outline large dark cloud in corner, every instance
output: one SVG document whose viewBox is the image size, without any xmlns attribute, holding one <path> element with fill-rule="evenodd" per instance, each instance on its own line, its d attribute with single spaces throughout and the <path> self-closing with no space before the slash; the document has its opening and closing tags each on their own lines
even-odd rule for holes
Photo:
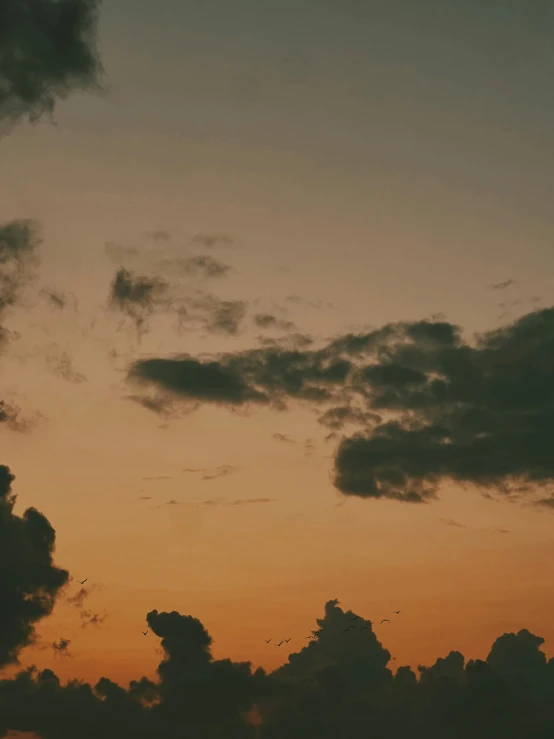
<svg viewBox="0 0 554 739">
<path fill-rule="evenodd" d="M 341 335 L 322 347 L 291 350 L 275 342 L 261 348 L 217 355 L 201 361 L 189 356 L 139 360 L 130 367 L 129 378 L 152 386 L 172 398 L 233 405 L 254 399 L 284 409 L 293 401 L 302 401 L 317 409 L 321 423 L 336 430 L 351 423 L 362 429 L 341 439 L 335 458 L 335 485 L 343 494 L 369 498 L 385 498 L 408 502 L 424 502 L 433 499 L 442 484 L 450 481 L 513 499 L 526 499 L 547 505 L 551 501 L 554 473 L 554 307 L 526 314 L 507 326 L 475 336 L 471 342 L 463 338 L 461 328 L 445 321 L 426 320 L 391 324 L 366 333 Z"/>
<path fill-rule="evenodd" d="M 0 122 L 14 122 L 25 117 L 36 122 L 44 113 L 53 113 L 57 99 L 64 99 L 75 89 L 90 89 L 96 86 L 101 67 L 96 51 L 96 31 L 98 12 L 101 0 L 1 0 L 0 5 Z"/>
<path fill-rule="evenodd" d="M 15 662 L 21 649 L 33 643 L 36 623 L 51 613 L 57 596 L 68 581 L 69 573 L 53 564 L 53 555 L 55 544 L 55 531 L 45 517 L 34 508 L 28 508 L 20 518 L 13 513 L 16 497 L 11 488 L 14 477 L 7 466 L 0 465 L 0 667 Z"/>
</svg>

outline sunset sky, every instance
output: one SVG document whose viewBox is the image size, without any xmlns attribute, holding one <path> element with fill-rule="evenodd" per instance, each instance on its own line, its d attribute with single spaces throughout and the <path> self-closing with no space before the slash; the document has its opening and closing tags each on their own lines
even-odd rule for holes
<svg viewBox="0 0 554 739">
<path fill-rule="evenodd" d="M 554 5 L 548 2 L 273 0 L 110 0 L 101 8 L 98 37 L 102 89 L 74 94 L 55 106 L 54 120 L 20 121 L 0 137 L 0 225 L 23 219 L 36 220 L 39 260 L 0 322 L 10 334 L 0 364 L 2 400 L 19 413 L 0 426 L 2 460 L 15 476 L 16 513 L 36 506 L 56 530 L 55 562 L 74 578 L 49 617 L 37 624 L 38 643 L 20 653 L 21 664 L 53 668 L 61 678 L 128 680 L 155 672 L 160 648 L 145 622 L 146 612 L 176 610 L 200 619 L 214 639 L 213 654 L 273 670 L 289 657 L 274 641 L 291 637 L 290 651 L 299 651 L 331 598 L 376 623 L 375 633 L 399 665 L 430 664 L 453 649 L 483 659 L 499 634 L 526 628 L 546 639 L 546 655 L 554 655 L 554 520 L 550 501 L 553 391 L 554 183 Z M 356 375 L 362 364 L 382 368 L 390 362 L 424 375 L 428 393 L 437 377 L 461 389 L 448 411 L 434 404 L 428 415 L 398 387 L 376 404 L 381 374 Z M 436 445 L 399 450 L 412 425 L 449 427 L 452 454 L 429 460 Z M 441 355 L 447 326 L 460 327 L 456 347 L 474 347 L 468 362 L 482 371 L 480 389 L 474 393 L 462 350 Z M 354 335 L 378 337 L 376 354 L 355 355 L 336 348 Z M 387 469 L 371 439 L 394 418 L 404 429 L 383 440 Z M 87 578 L 84 609 L 102 622 L 89 624 L 70 601 Z M 327 411 L 348 406 L 351 420 L 332 428 Z M 71 658 L 53 658 L 50 643 L 69 638 Z M 322 359 L 339 375 L 321 390 Z M 458 401 L 474 408 L 477 420 L 458 420 Z M 495 450 L 512 441 L 520 449 L 497 458 Z M 359 432 L 366 440 L 350 454 L 349 439 Z M 367 405 L 355 421 L 356 398 Z M 387 325 L 398 339 L 379 338 Z M 147 363 L 177 357 L 182 364 Z M 526 485 L 509 495 L 504 485 Z"/>
</svg>

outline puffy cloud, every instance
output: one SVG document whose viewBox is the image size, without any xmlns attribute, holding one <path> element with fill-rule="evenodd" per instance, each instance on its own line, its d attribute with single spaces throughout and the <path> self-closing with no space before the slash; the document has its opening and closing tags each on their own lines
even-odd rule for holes
<svg viewBox="0 0 554 739">
<path fill-rule="evenodd" d="M 284 665 L 268 676 L 262 669 L 253 670 L 250 663 L 213 658 L 211 636 L 199 619 L 178 613 L 151 611 L 146 618 L 149 631 L 160 640 L 163 653 L 155 682 L 145 677 L 132 680 L 126 689 L 104 676 L 93 686 L 75 679 L 63 685 L 52 670 L 25 669 L 13 678 L 0 680 L 1 736 L 9 730 L 33 732 L 44 739 L 70 739 L 77 735 L 85 739 L 172 738 L 190 736 L 202 739 L 318 739 L 335 736 L 351 739 L 367 736 L 420 739 L 432 736 L 469 736 L 486 739 L 491 736 L 538 737 L 549 736 L 554 728 L 554 659 L 548 660 L 541 649 L 544 640 L 526 630 L 504 634 L 495 641 L 486 660 L 467 660 L 455 650 L 428 667 L 420 666 L 417 673 L 407 666 L 399 666 L 394 675 L 389 667 L 391 657 L 373 631 L 371 621 L 341 607 L 337 599 L 326 602 L 323 618 L 317 619 L 312 641 L 290 655 Z M 67 650 L 69 640 L 60 640 L 55 646 Z"/>
<path fill-rule="evenodd" d="M 95 40 L 99 0 L 3 0 L 0 6 L 0 121 L 11 123 L 25 117 L 34 122 L 45 113 L 53 113 L 58 99 L 65 99 L 74 89 L 90 89 L 96 86 L 101 67 L 96 53 Z"/>
<path fill-rule="evenodd" d="M 34 642 L 35 636 L 35 625 L 52 612 L 56 598 L 68 581 L 69 575 L 67 571 L 56 566 L 53 561 L 55 542 L 55 532 L 48 520 L 34 508 L 28 508 L 20 518 L 13 512 L 16 496 L 11 487 L 14 477 L 7 466 L 1 465 L 0 472 L 0 578 L 0 667 L 17 661 L 19 651 Z"/>
</svg>

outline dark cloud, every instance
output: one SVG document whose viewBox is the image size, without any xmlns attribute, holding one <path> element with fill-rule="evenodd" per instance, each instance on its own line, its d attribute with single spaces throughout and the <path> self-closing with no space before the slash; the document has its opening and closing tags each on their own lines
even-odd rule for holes
<svg viewBox="0 0 554 739">
<path fill-rule="evenodd" d="M 0 319 L 7 309 L 15 305 L 21 294 L 22 289 L 34 276 L 34 269 L 38 260 L 38 250 L 42 242 L 39 232 L 39 227 L 36 221 L 28 219 L 11 221 L 0 226 Z"/>
<path fill-rule="evenodd" d="M 492 289 L 497 290 L 503 290 L 516 284 L 515 280 L 511 279 L 507 279 L 507 280 L 492 285 Z"/>
<path fill-rule="evenodd" d="M 28 427 L 27 422 L 21 417 L 21 408 L 0 399 L 0 424 L 5 426 L 15 431 L 25 431 Z"/>
<path fill-rule="evenodd" d="M 86 628 L 90 626 L 100 627 L 108 618 L 107 612 L 102 615 L 98 613 L 91 611 L 87 609 L 82 609 L 79 614 L 81 619 L 81 627 Z"/>
<path fill-rule="evenodd" d="M 390 667 L 393 659 L 373 630 L 372 622 L 330 600 L 326 603 L 323 618 L 317 619 L 312 639 L 288 655 L 285 664 L 269 675 L 247 663 L 212 657 L 213 639 L 200 620 L 190 615 L 152 610 L 146 615 L 146 627 L 160 642 L 163 653 L 155 680 L 139 676 L 126 689 L 104 676 L 94 685 L 75 679 L 64 685 L 50 668 L 40 671 L 31 667 L 0 681 L 0 731 L 32 732 L 43 739 L 95 739 L 100 736 L 110 739 L 179 739 L 184 736 L 205 739 L 353 739 L 368 737 L 427 739 L 431 737 L 470 737 L 489 739 L 493 736 L 538 739 L 551 736 L 554 728 L 554 659 L 548 659 L 542 650 L 544 639 L 525 629 L 501 635 L 495 640 L 485 660 L 468 660 L 457 650 L 416 671 L 402 664 L 393 672 Z M 51 646 L 61 652 L 69 646 L 69 640 L 61 640 Z"/>
<path fill-rule="evenodd" d="M 129 378 L 165 396 L 166 402 L 216 403 L 228 406 L 271 406 L 282 410 L 299 400 L 318 409 L 320 422 L 335 431 L 349 421 L 362 425 L 363 430 L 340 441 L 335 460 L 335 485 L 343 494 L 369 498 L 387 498 L 407 502 L 423 502 L 434 499 L 441 484 L 447 482 L 479 488 L 482 492 L 510 499 L 549 500 L 554 479 L 554 458 L 550 453 L 554 440 L 554 308 L 534 311 L 499 329 L 477 335 L 471 342 L 462 338 L 461 328 L 445 321 L 421 321 L 390 324 L 368 332 L 339 336 L 316 350 L 308 341 L 303 349 L 289 349 L 275 341 L 257 349 L 220 354 L 201 360 L 189 356 L 138 360 L 130 367 Z"/>
<path fill-rule="evenodd" d="M 168 283 L 159 278 L 140 276 L 133 273 L 126 269 L 122 268 L 117 271 L 110 288 L 109 304 L 112 309 L 119 310 L 132 320 L 139 334 L 144 328 L 145 322 L 159 305 L 166 302 L 165 296 L 168 288 Z"/>
<path fill-rule="evenodd" d="M 210 332 L 224 334 L 235 335 L 239 332 L 240 326 L 246 314 L 247 308 L 246 301 L 217 301 L 207 322 L 207 328 Z"/>
<path fill-rule="evenodd" d="M 51 646 L 54 651 L 55 656 L 59 656 L 70 657 L 71 655 L 69 652 L 69 646 L 72 642 L 68 639 L 64 638 L 60 638 L 58 642 L 53 642 Z"/>
<path fill-rule="evenodd" d="M 509 497 L 533 496 L 534 492 L 548 487 L 554 479 L 554 467 L 550 453 L 554 407 L 554 386 L 551 379 L 554 366 L 554 308 L 527 314 L 509 326 L 481 335 L 471 344 L 463 340 L 458 327 L 445 323 L 425 323 L 390 326 L 379 336 L 357 337 L 349 339 L 357 351 L 370 349 L 378 362 L 363 369 L 364 392 L 372 409 L 393 413 L 396 417 L 375 427 L 370 433 L 360 434 L 342 442 L 336 457 L 336 485 L 342 492 L 368 497 L 388 497 L 419 502 L 433 497 L 440 483 L 447 480 L 460 484 L 468 484 Z M 350 341 L 343 341 L 346 350 Z"/>
<path fill-rule="evenodd" d="M 97 86 L 101 67 L 96 52 L 95 41 L 99 0 L 24 0 L 3 0 L 0 4 L 0 121 L 11 123 L 23 118 L 36 121 L 45 113 L 52 114 L 58 99 L 64 99 L 75 90 L 89 90 Z"/>
<path fill-rule="evenodd" d="M 234 243 L 230 236 L 223 234 L 216 234 L 198 233 L 192 238 L 192 242 L 207 248 L 231 247 Z"/>
<path fill-rule="evenodd" d="M 85 628 L 89 626 L 100 626 L 105 622 L 108 617 L 107 613 L 101 615 L 85 607 L 85 603 L 91 594 L 91 588 L 82 587 L 72 596 L 67 597 L 66 601 L 77 609 L 80 619 L 82 628 Z"/>
<path fill-rule="evenodd" d="M 266 313 L 259 313 L 254 316 L 254 322 L 258 327 L 266 329 L 277 329 L 287 331 L 295 330 L 295 325 L 293 322 L 279 319 L 272 314 Z"/>
<path fill-rule="evenodd" d="M 226 476 L 233 473 L 237 468 L 231 465 L 221 465 L 214 468 L 188 468 L 182 469 L 183 473 L 201 473 L 201 480 L 211 480 Z"/>
<path fill-rule="evenodd" d="M 16 497 L 11 488 L 14 478 L 8 467 L 0 465 L 0 564 L 0 667 L 16 662 L 21 649 L 33 643 L 35 639 L 35 625 L 52 612 L 56 598 L 68 581 L 69 575 L 67 571 L 54 566 L 55 531 L 45 517 L 34 508 L 28 508 L 21 517 L 13 513 Z"/>
<path fill-rule="evenodd" d="M 232 354 L 220 354 L 216 360 L 200 361 L 188 356 L 167 359 L 157 358 L 141 360 L 133 364 L 129 372 L 129 379 L 148 385 L 152 385 L 174 397 L 232 406 L 249 404 L 284 406 L 288 398 L 322 403 L 333 398 L 333 390 L 343 385 L 351 368 L 350 362 L 340 358 L 328 360 L 325 352 L 313 352 L 283 349 L 273 345 L 266 348 L 249 350 Z"/>
</svg>

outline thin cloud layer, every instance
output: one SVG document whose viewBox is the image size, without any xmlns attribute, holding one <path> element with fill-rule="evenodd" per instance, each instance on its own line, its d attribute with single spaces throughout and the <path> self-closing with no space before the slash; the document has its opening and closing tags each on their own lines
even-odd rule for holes
<svg viewBox="0 0 554 739">
<path fill-rule="evenodd" d="M 335 432 L 354 422 L 363 428 L 341 440 L 335 456 L 334 485 L 344 494 L 367 498 L 386 498 L 406 502 L 424 502 L 434 499 L 441 484 L 449 481 L 513 499 L 526 499 L 548 503 L 554 478 L 554 458 L 550 453 L 554 440 L 554 308 L 529 313 L 502 328 L 477 335 L 471 342 L 462 338 L 461 328 L 445 321 L 428 320 L 390 324 L 370 332 L 340 336 L 315 350 L 308 341 L 304 348 L 292 350 L 274 342 L 257 349 L 215 355 L 210 359 L 197 359 L 189 355 L 139 360 L 130 366 L 128 379 L 160 393 L 158 402 L 212 403 L 232 407 L 270 406 L 284 411 L 294 400 L 316 408 L 321 423 Z"/>
<path fill-rule="evenodd" d="M 13 123 L 25 117 L 34 122 L 44 114 L 52 114 L 58 100 L 64 99 L 75 90 L 89 90 L 97 86 L 101 67 L 96 51 L 96 30 L 100 0 L 3 0 L 0 4 L 0 122 Z"/>
</svg>

